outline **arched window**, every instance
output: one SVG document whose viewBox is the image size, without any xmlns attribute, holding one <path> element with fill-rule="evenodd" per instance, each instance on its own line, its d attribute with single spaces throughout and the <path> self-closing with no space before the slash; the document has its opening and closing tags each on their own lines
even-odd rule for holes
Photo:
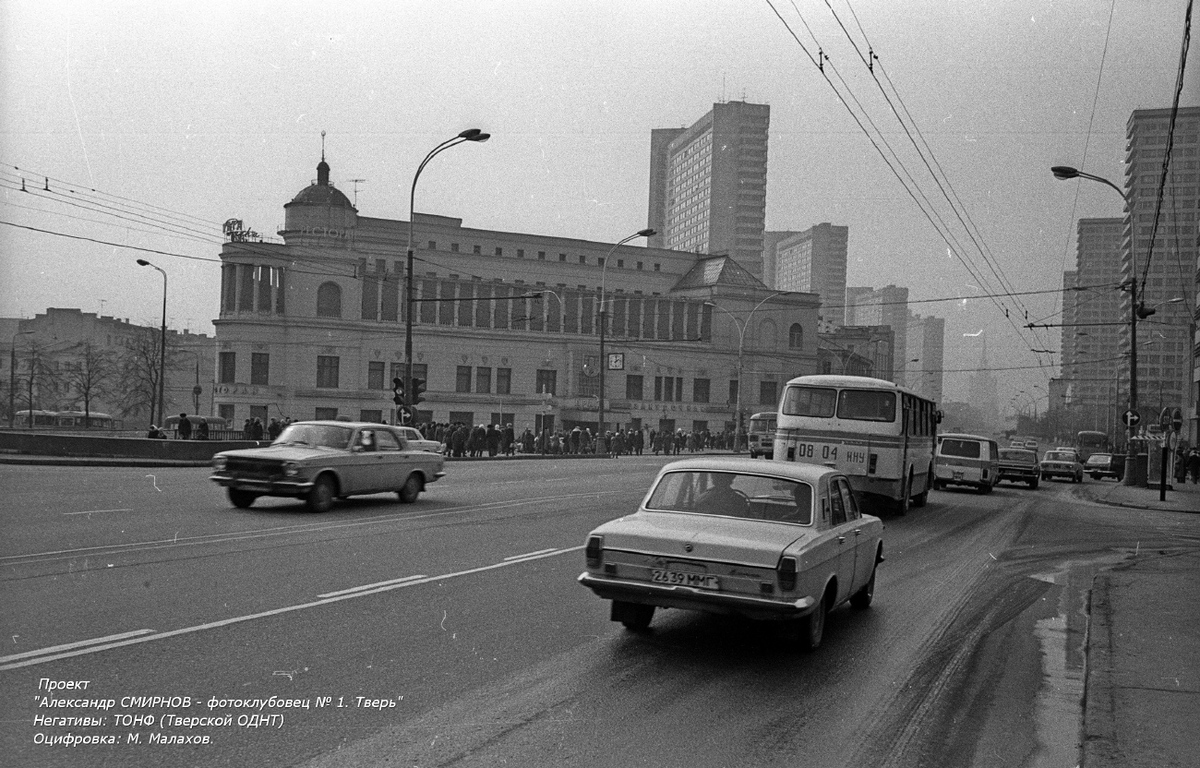
<svg viewBox="0 0 1200 768">
<path fill-rule="evenodd" d="M 800 323 L 794 323 L 790 326 L 789 333 L 789 348 L 794 349 L 801 349 L 803 346 L 803 329 Z"/>
<path fill-rule="evenodd" d="M 760 347 L 766 349 L 776 349 L 778 345 L 778 328 L 774 320 L 768 319 L 763 319 L 758 327 L 759 335 L 757 341 Z"/>
<path fill-rule="evenodd" d="M 341 288 L 337 283 L 327 282 L 318 287 L 317 295 L 316 314 L 320 317 L 326 317 L 341 318 Z"/>
</svg>

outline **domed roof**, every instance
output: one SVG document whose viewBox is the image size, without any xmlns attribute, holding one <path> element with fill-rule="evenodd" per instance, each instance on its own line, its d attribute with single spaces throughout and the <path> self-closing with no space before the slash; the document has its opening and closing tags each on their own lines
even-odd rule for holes
<svg viewBox="0 0 1200 768">
<path fill-rule="evenodd" d="M 286 208 L 292 205 L 329 205 L 354 209 L 353 205 L 347 196 L 329 182 L 329 167 L 323 157 L 317 167 L 318 177 L 316 181 L 298 193 L 285 207 Z"/>
</svg>

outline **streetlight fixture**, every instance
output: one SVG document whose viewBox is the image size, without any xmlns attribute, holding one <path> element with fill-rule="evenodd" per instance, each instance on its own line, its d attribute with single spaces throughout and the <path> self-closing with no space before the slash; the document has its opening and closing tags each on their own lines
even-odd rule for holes
<svg viewBox="0 0 1200 768">
<path fill-rule="evenodd" d="M 711 301 L 704 302 L 706 306 L 711 306 L 723 312 L 731 317 L 739 331 L 736 407 L 735 450 L 737 450 L 744 425 L 742 413 L 742 395 L 743 351 L 745 334 L 754 313 L 769 300 L 786 292 L 779 291 L 771 294 L 760 301 L 748 313 L 744 322 L 731 312 Z"/>
<path fill-rule="evenodd" d="M 163 276 L 163 289 L 162 312 L 160 331 L 160 363 L 158 375 L 158 392 L 157 396 L 158 408 L 157 424 L 161 427 L 164 422 L 165 405 L 164 401 L 165 373 L 166 329 L 167 289 L 167 274 L 164 270 L 144 259 L 137 259 L 137 264 L 141 266 L 148 266 L 158 271 Z M 151 412 L 153 417 L 153 406 Z"/>
<path fill-rule="evenodd" d="M 33 334 L 33 330 L 18 330 L 12 337 L 10 351 L 10 378 L 9 417 L 9 429 L 15 428 L 15 397 L 16 375 L 16 352 L 15 348 L 17 336 Z M 29 402 L 28 425 L 30 429 L 33 425 L 32 400 L 32 395 Z M 30 376 L 31 378 L 30 391 L 32 391 L 33 359 L 31 354 Z"/>
<path fill-rule="evenodd" d="M 419 165 L 414 175 L 410 190 L 410 208 L 408 226 L 408 239 L 406 257 L 406 273 L 405 284 L 406 306 L 405 358 L 405 407 L 415 421 L 413 382 L 414 271 L 414 234 L 415 190 L 419 176 L 431 159 L 442 151 L 465 142 L 483 143 L 489 139 L 491 135 L 475 128 L 462 131 L 456 136 L 442 142 L 429 152 Z"/>
<path fill-rule="evenodd" d="M 1129 286 L 1131 301 L 1130 332 L 1130 365 L 1129 410 L 1130 414 L 1136 414 L 1138 405 L 1137 392 L 1137 321 L 1155 314 L 1155 309 L 1146 307 L 1138 298 L 1137 287 L 1136 232 L 1131 229 L 1130 240 L 1130 277 L 1126 284 Z M 1099 182 L 1117 191 L 1126 207 L 1129 207 L 1129 201 L 1124 191 L 1108 179 L 1084 172 L 1070 166 L 1053 166 L 1051 170 L 1056 179 L 1063 180 L 1081 178 Z M 1127 424 L 1126 468 L 1122 482 L 1125 486 L 1132 486 L 1137 484 L 1135 469 L 1136 455 L 1133 441 L 1137 433 L 1136 424 Z"/>
<path fill-rule="evenodd" d="M 602 269 L 599 311 L 599 384 L 598 409 L 598 429 L 595 441 L 594 450 L 596 454 L 602 453 L 605 442 L 605 411 L 604 407 L 605 387 L 605 372 L 608 367 L 605 350 L 606 319 L 605 302 L 607 267 L 612 256 L 620 246 L 640 237 L 651 237 L 658 233 L 652 228 L 646 228 L 624 238 L 613 245 L 607 252 L 602 265 Z"/>
</svg>

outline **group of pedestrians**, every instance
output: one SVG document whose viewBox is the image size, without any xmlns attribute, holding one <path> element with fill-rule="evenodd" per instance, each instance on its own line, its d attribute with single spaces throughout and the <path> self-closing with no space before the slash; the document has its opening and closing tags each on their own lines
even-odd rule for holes
<svg viewBox="0 0 1200 768">
<path fill-rule="evenodd" d="M 600 452 L 611 455 L 641 455 L 648 451 L 656 455 L 671 455 L 709 450 L 737 450 L 737 442 L 734 431 L 726 430 L 722 432 L 642 429 L 620 426 L 598 438 L 589 427 L 577 426 L 570 429 L 542 430 L 536 433 L 528 426 L 518 435 L 512 425 L 427 422 L 416 426 L 424 437 L 443 444 L 445 455 L 452 458 L 511 456 L 517 453 L 547 455 L 574 455 L 595 453 L 597 440 L 601 440 Z M 744 435 L 741 447 L 745 447 Z"/>
<path fill-rule="evenodd" d="M 1188 449 L 1182 446 L 1176 451 L 1175 462 L 1175 478 L 1178 483 L 1185 483 L 1189 479 L 1194 484 L 1200 483 L 1200 448 L 1194 448 Z"/>
</svg>

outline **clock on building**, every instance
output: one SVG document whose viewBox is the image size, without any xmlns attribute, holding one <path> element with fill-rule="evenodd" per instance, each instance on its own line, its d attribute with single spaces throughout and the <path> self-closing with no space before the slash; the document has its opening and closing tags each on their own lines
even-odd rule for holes
<svg viewBox="0 0 1200 768">
<path fill-rule="evenodd" d="M 624 370 L 624 353 L 609 353 L 607 356 L 607 366 L 608 370 Z"/>
</svg>

